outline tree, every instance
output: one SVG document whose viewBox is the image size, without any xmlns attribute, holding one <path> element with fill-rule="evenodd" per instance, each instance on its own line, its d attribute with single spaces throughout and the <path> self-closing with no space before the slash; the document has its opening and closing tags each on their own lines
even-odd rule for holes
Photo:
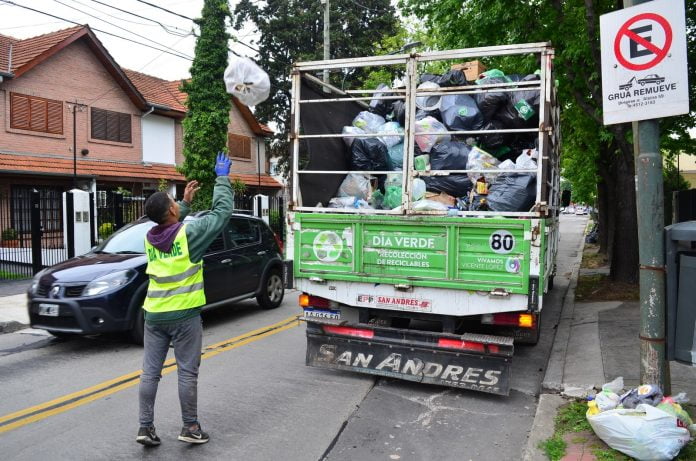
<svg viewBox="0 0 696 461">
<path fill-rule="evenodd" d="M 601 115 L 602 102 L 599 29 L 599 15 L 622 8 L 620 0 L 551 1 L 535 0 L 524 2 L 511 2 L 504 0 L 466 0 L 462 3 L 448 0 L 400 0 L 405 11 L 424 19 L 429 29 L 434 31 L 441 46 L 448 48 L 551 41 L 556 49 L 555 67 L 556 77 L 560 82 L 559 97 L 563 106 L 562 126 L 565 175 L 572 180 L 578 179 L 580 190 L 591 185 L 592 170 L 596 175 L 600 228 L 600 243 L 604 237 L 604 249 L 609 255 L 611 263 L 611 277 L 616 281 L 636 282 L 638 278 L 638 247 L 632 137 L 630 124 L 603 126 Z M 661 124 L 662 148 L 674 151 L 693 151 L 695 146 L 685 130 L 694 126 L 694 116 L 686 116 L 668 118 Z M 694 31 L 696 6 L 687 1 L 687 30 Z M 694 67 L 690 71 L 690 95 L 694 95 Z M 694 57 L 694 41 L 692 36 L 688 42 L 690 59 Z M 504 61 L 490 60 L 494 64 Z"/>
<path fill-rule="evenodd" d="M 226 30 L 226 19 L 230 15 L 226 0 L 205 0 L 200 19 L 194 20 L 200 28 L 200 35 L 196 40 L 195 55 L 190 71 L 192 78 L 182 84 L 182 89 L 187 95 L 186 106 L 188 111 L 183 123 L 184 164 L 178 169 L 189 180 L 197 180 L 202 187 L 193 203 L 193 209 L 205 209 L 211 206 L 213 188 L 215 179 L 214 168 L 216 154 L 221 151 L 227 151 L 227 135 L 231 105 L 230 95 L 226 92 L 223 76 L 228 60 L 228 41 L 230 37 Z"/>
<path fill-rule="evenodd" d="M 320 60 L 323 56 L 323 7 L 319 0 L 269 0 L 264 3 L 248 0 L 241 0 L 234 9 L 234 26 L 239 31 L 249 20 L 261 35 L 255 43 L 259 51 L 257 62 L 269 75 L 272 85 L 269 99 L 255 107 L 255 116 L 264 123 L 276 123 L 277 132 L 270 148 L 272 154 L 287 160 L 291 84 L 289 78 L 293 62 L 305 60 Z M 330 0 L 331 28 L 330 42 L 332 58 L 346 58 L 375 54 L 373 44 L 385 36 L 393 35 L 396 31 L 397 19 L 389 0 Z M 332 76 L 332 83 L 340 86 L 343 75 L 335 72 Z"/>
</svg>

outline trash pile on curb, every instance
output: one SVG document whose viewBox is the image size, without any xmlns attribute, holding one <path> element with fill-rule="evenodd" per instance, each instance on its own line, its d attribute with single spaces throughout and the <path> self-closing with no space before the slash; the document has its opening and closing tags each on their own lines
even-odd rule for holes
<svg viewBox="0 0 696 461">
<path fill-rule="evenodd" d="M 691 437 L 696 436 L 696 425 L 680 404 L 689 402 L 685 393 L 665 397 L 658 385 L 648 384 L 624 391 L 624 378 L 620 377 L 602 386 L 602 391 L 594 396 L 588 397 L 588 409 L 586 415 L 588 421 L 597 436 L 612 448 L 638 460 L 670 460 L 677 456 L 682 448 L 689 442 Z"/>
<path fill-rule="evenodd" d="M 535 202 L 538 153 L 538 132 L 501 133 L 495 130 L 516 129 L 539 129 L 540 89 L 527 89 L 523 86 L 515 87 L 513 91 L 504 91 L 499 87 L 483 87 L 480 93 L 437 95 L 442 88 L 490 85 L 540 81 L 540 75 L 507 75 L 496 69 L 481 73 L 474 82 L 468 82 L 464 72 L 454 69 L 442 75 L 422 74 L 418 88 L 424 94 L 415 98 L 414 145 L 414 169 L 423 172 L 446 170 L 479 170 L 506 171 L 492 174 L 458 172 L 440 175 L 424 175 L 413 180 L 410 200 L 415 211 L 493 211 L 504 212 L 529 211 Z M 367 110 L 358 113 L 350 126 L 345 126 L 342 131 L 352 171 L 398 171 L 398 174 L 371 175 L 362 173 L 349 173 L 327 206 L 334 208 L 358 208 L 396 210 L 402 206 L 406 104 L 401 100 L 377 98 L 399 95 L 386 84 L 379 84 Z M 477 134 L 449 134 L 453 131 L 491 131 Z"/>
</svg>

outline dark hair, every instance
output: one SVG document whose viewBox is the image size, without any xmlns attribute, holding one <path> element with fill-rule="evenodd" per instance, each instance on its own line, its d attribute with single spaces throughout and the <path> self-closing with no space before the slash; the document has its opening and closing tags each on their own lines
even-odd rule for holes
<svg viewBox="0 0 696 461">
<path fill-rule="evenodd" d="M 144 207 L 145 213 L 149 219 L 159 224 L 160 224 L 166 219 L 169 208 L 171 206 L 172 200 L 169 195 L 165 192 L 160 191 L 153 194 L 146 200 Z"/>
</svg>

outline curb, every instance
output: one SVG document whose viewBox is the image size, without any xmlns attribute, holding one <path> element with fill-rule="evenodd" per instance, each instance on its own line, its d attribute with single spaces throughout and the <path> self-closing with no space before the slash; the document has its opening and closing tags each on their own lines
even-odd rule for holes
<svg viewBox="0 0 696 461">
<path fill-rule="evenodd" d="M 22 329 L 29 328 L 29 325 L 14 321 L 7 322 L 0 322 L 0 334 L 11 333 Z"/>
<path fill-rule="evenodd" d="M 558 394 L 541 394 L 539 400 L 534 420 L 523 455 L 523 461 L 548 461 L 547 457 L 538 446 L 540 442 L 552 437 L 555 429 L 555 417 L 558 411 L 557 409 L 569 401 Z"/>
</svg>

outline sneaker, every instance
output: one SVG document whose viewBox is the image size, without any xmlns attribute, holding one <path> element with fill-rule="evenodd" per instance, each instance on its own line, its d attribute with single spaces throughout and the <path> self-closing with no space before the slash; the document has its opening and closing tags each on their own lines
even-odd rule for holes
<svg viewBox="0 0 696 461">
<path fill-rule="evenodd" d="M 142 444 L 146 446 L 158 446 L 161 442 L 160 438 L 156 434 L 154 425 L 149 427 L 140 427 L 138 434 L 136 438 L 136 442 Z"/>
<path fill-rule="evenodd" d="M 181 433 L 178 437 L 178 440 L 185 442 L 196 444 L 201 444 L 205 443 L 209 441 L 209 436 L 206 432 L 202 431 L 200 424 L 196 424 L 195 426 L 190 427 L 183 427 Z"/>
</svg>

